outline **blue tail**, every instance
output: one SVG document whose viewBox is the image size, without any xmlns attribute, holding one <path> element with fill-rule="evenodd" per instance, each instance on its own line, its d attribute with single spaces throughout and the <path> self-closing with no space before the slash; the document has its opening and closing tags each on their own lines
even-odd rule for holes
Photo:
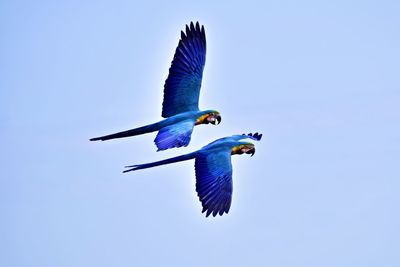
<svg viewBox="0 0 400 267">
<path fill-rule="evenodd" d="M 152 132 L 161 129 L 161 127 L 160 122 L 148 125 L 137 128 L 108 135 L 94 138 L 90 139 L 90 141 L 96 141 L 100 140 L 103 141 L 112 139 L 119 138 L 134 136 Z"/>
<path fill-rule="evenodd" d="M 134 171 L 136 170 L 149 168 L 166 164 L 169 164 L 177 162 L 184 161 L 192 159 L 196 157 L 198 153 L 197 152 L 193 152 L 188 154 L 175 157 L 159 161 L 150 163 L 127 166 L 125 167 L 130 169 L 123 171 L 125 173 L 130 171 Z"/>
</svg>

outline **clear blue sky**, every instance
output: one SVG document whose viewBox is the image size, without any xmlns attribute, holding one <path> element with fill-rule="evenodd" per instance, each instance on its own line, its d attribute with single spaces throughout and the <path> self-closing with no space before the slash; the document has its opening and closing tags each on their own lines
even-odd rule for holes
<svg viewBox="0 0 400 267">
<path fill-rule="evenodd" d="M 238 266 L 309 267 L 400 266 L 400 12 L 399 1 L 199 1 L 140 1 L 16 1 L 0 2 L 0 163 L 0 266 L 14 267 L 137 266 Z M 203 109 L 218 109 L 224 117 L 220 126 L 201 126 L 196 129 L 189 147 L 157 153 L 153 141 L 155 134 L 121 140 L 97 143 L 87 141 L 91 137 L 136 127 L 160 120 L 163 85 L 182 29 L 191 20 L 205 24 L 208 44 L 208 51 L 200 104 Z M 230 213 L 221 217 L 205 218 L 196 195 L 193 161 L 126 174 L 121 173 L 124 165 L 153 161 L 195 150 L 219 137 L 251 131 L 263 132 L 264 137 L 254 157 L 234 156 L 234 196 Z"/>
</svg>

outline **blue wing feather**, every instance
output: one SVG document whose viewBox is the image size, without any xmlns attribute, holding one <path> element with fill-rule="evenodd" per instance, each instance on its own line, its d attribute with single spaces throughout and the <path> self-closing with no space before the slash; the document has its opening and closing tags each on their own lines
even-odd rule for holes
<svg viewBox="0 0 400 267">
<path fill-rule="evenodd" d="M 233 188 L 232 185 L 232 174 L 231 155 L 230 151 L 224 151 L 208 154 L 201 154 L 195 158 L 196 182 L 196 190 L 203 207 L 203 212 L 206 212 L 207 218 L 211 213 L 214 217 L 218 214 L 228 213 L 230 208 Z"/>
<path fill-rule="evenodd" d="M 158 149 L 158 151 L 163 150 L 170 149 L 168 148 L 187 146 L 190 142 L 192 132 L 194 126 L 194 122 L 190 120 L 186 120 L 181 122 L 162 128 L 158 133 L 154 141 Z"/>
<path fill-rule="evenodd" d="M 180 40 L 177 48 L 169 71 L 169 75 L 164 86 L 164 95 L 162 116 L 166 118 L 177 114 L 189 111 L 197 111 L 198 109 L 199 96 L 206 55 L 206 39 L 203 25 L 201 28 L 198 22 L 194 26 L 193 21 L 190 26 L 186 25 L 186 34 L 182 31 Z"/>
</svg>

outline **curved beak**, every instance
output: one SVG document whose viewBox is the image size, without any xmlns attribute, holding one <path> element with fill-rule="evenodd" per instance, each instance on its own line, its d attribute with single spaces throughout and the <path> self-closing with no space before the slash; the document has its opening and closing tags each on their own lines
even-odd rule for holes
<svg viewBox="0 0 400 267">
<path fill-rule="evenodd" d="M 216 124 L 214 125 L 217 125 L 221 123 L 222 119 L 222 118 L 219 114 L 216 118 Z"/>
<path fill-rule="evenodd" d="M 247 151 L 246 150 L 246 154 L 251 154 L 251 158 L 255 153 L 255 147 L 253 147 Z"/>
<path fill-rule="evenodd" d="M 220 115 L 214 116 L 216 115 L 213 115 L 211 116 L 206 120 L 210 123 L 214 125 L 218 125 L 221 121 L 221 117 Z"/>
</svg>

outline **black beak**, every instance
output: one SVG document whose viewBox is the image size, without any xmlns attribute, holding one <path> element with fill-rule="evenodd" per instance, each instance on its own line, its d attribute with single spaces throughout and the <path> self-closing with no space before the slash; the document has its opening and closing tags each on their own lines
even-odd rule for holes
<svg viewBox="0 0 400 267">
<path fill-rule="evenodd" d="M 212 124 L 214 125 L 218 125 L 221 121 L 221 116 L 216 116 L 211 118 L 215 120 L 211 121 Z M 207 124 L 209 123 L 208 121 Z"/>
<path fill-rule="evenodd" d="M 253 147 L 253 148 L 247 151 L 246 154 L 251 154 L 251 158 L 255 153 L 255 147 Z"/>
<path fill-rule="evenodd" d="M 221 116 L 217 116 L 216 118 L 217 124 L 216 125 L 220 124 L 222 120 Z"/>
</svg>

